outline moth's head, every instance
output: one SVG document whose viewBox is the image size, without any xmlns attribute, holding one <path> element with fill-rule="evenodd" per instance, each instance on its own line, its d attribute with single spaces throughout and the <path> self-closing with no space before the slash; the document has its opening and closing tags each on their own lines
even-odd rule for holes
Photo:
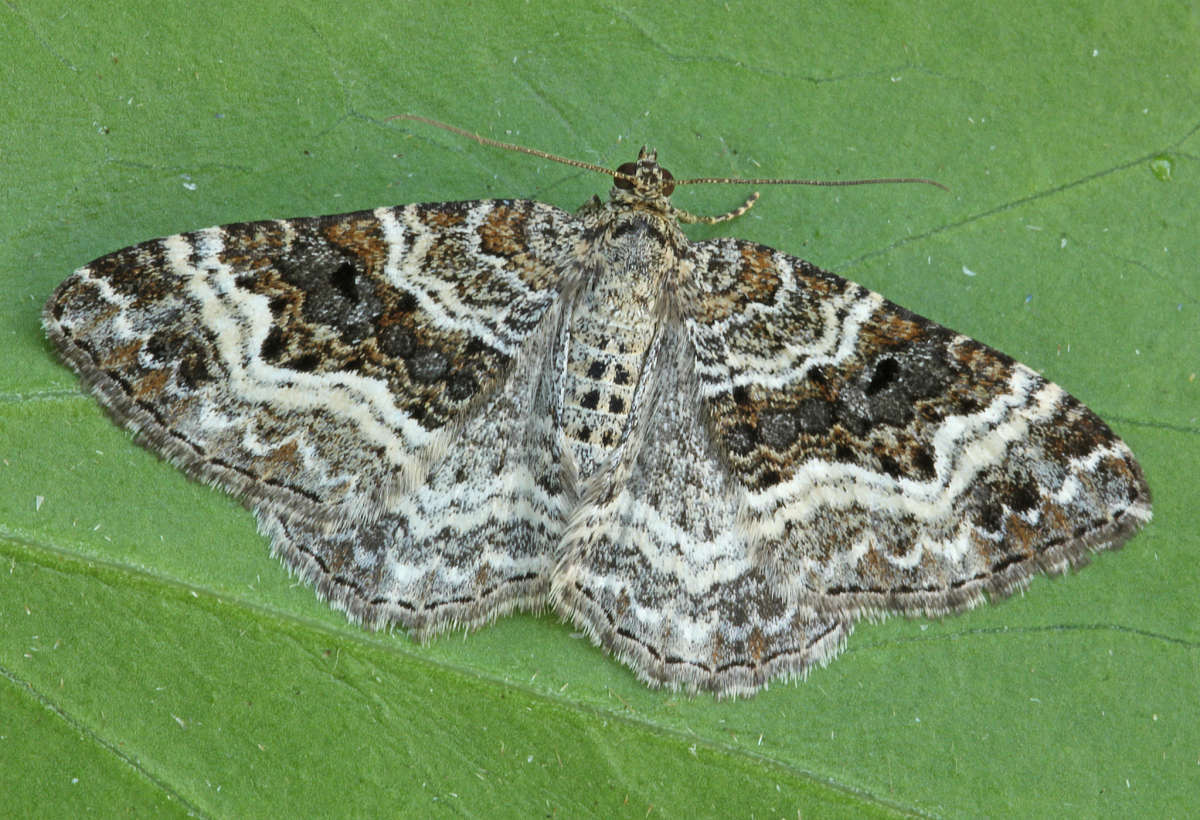
<svg viewBox="0 0 1200 820">
<path fill-rule="evenodd" d="M 675 182 L 672 174 L 657 163 L 656 151 L 649 150 L 643 145 L 636 162 L 625 163 L 618 167 L 611 196 L 614 201 L 628 203 L 652 203 L 666 200 L 672 193 L 675 187 Z"/>
</svg>

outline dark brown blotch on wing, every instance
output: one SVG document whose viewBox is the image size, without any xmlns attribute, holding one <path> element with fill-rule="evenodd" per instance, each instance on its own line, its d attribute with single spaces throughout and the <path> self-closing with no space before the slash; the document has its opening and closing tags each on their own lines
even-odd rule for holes
<svg viewBox="0 0 1200 820">
<path fill-rule="evenodd" d="M 399 407 L 430 430 L 443 426 L 504 369 L 509 358 L 468 333 L 437 328 L 410 291 L 395 287 L 388 279 L 388 245 L 376 216 L 369 211 L 355 214 L 293 221 L 286 232 L 272 222 L 231 226 L 224 261 L 238 273 L 238 286 L 266 298 L 274 321 L 260 348 L 260 356 L 269 364 L 303 373 L 349 373 L 386 381 Z M 464 258 L 464 238 L 452 234 L 433 244 L 421 262 L 465 294 L 486 290 L 488 273 Z M 469 202 L 421 207 L 418 218 L 444 232 L 465 223 Z"/>
<path fill-rule="evenodd" d="M 976 411 L 1004 386 L 999 379 L 1011 372 L 1008 363 L 973 352 L 966 358 L 954 352 L 954 333 L 885 302 L 856 338 L 854 354 L 838 363 L 814 365 L 802 379 L 775 390 L 754 385 L 739 387 L 714 402 L 713 422 L 724 439 L 735 470 L 750 488 L 763 489 L 789 479 L 798 465 L 811 458 L 853 464 L 898 478 L 928 480 L 933 477 L 932 431 L 947 415 Z M 970 366 L 981 367 L 983 374 L 970 371 Z"/>
<path fill-rule="evenodd" d="M 132 300 L 130 307 L 135 310 L 144 309 L 162 301 L 179 292 L 182 279 L 172 274 L 164 247 L 165 239 L 156 239 L 110 253 L 95 260 L 87 265 L 91 278 L 104 280 L 116 293 Z M 87 310 L 81 299 L 77 307 Z M 97 303 L 106 303 L 104 299 L 98 299 Z"/>
</svg>

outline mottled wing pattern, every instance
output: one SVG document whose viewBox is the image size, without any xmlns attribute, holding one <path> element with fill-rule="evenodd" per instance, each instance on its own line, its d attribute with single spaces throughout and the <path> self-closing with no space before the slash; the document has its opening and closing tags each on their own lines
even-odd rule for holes
<svg viewBox="0 0 1200 820">
<path fill-rule="evenodd" d="M 572 483 L 562 472 L 563 450 L 552 418 L 548 413 L 554 380 L 548 377 L 558 309 L 553 307 L 542 328 L 526 342 L 504 382 L 463 424 L 422 485 L 395 499 L 379 519 L 333 528 L 281 515 L 267 507 L 259 510 L 260 529 L 271 538 L 274 550 L 316 587 L 320 595 L 361 623 L 376 628 L 392 623 L 403 624 L 418 640 L 451 626 L 473 627 L 514 609 L 544 607 L 554 555 L 576 497 Z"/>
<path fill-rule="evenodd" d="M 738 519 L 742 490 L 726 467 L 705 424 L 692 359 L 692 349 L 678 321 L 663 326 L 655 351 L 655 387 L 633 409 L 630 434 L 639 440 L 633 464 L 610 469 L 623 474 L 620 480 L 595 484 L 604 491 L 586 499 L 572 517 L 555 570 L 551 596 L 558 610 L 625 662 L 648 684 L 711 690 L 727 695 L 752 694 L 776 674 L 797 675 L 837 654 L 853 626 L 849 618 L 817 615 L 809 604 L 790 600 L 775 584 L 768 567 L 756 563 Z"/>
<path fill-rule="evenodd" d="M 765 246 L 731 238 L 693 245 L 693 271 L 681 290 L 687 332 L 694 345 L 699 394 L 724 462 L 745 490 L 740 523 L 757 565 L 778 583 L 775 593 L 839 615 L 891 611 L 938 614 L 971 606 L 986 592 L 1007 595 L 1037 571 L 1058 572 L 1086 561 L 1089 551 L 1116 547 L 1150 517 L 1149 493 L 1140 468 L 1127 448 L 1098 417 L 1062 389 L 994 349 L 919 317 L 860 286 Z"/>
<path fill-rule="evenodd" d="M 325 217 L 235 224 L 151 241 L 110 254 L 78 270 L 55 291 L 43 315 L 48 334 L 105 405 L 150 446 L 202 480 L 225 487 L 256 507 L 318 525 L 375 518 L 399 495 L 424 483 L 429 469 L 465 421 L 502 382 L 525 342 L 557 299 L 565 270 L 556 240 L 575 229 L 574 217 L 546 204 L 506 200 L 415 205 Z"/>
<path fill-rule="evenodd" d="M 1085 561 L 1092 550 L 1115 548 L 1150 517 L 1149 492 L 1133 455 L 1101 420 L 1060 388 L 995 350 L 906 311 L 864 288 L 769 248 L 735 239 L 691 244 L 678 228 L 671 177 L 644 148 L 635 162 L 620 166 L 608 203 L 595 202 L 575 216 L 532 201 L 502 200 L 414 205 L 335 216 L 236 224 L 151 241 L 110 254 L 76 271 L 52 296 L 43 315 L 48 334 L 106 407 L 148 445 L 193 475 L 236 494 L 254 509 L 274 551 L 336 606 L 372 628 L 399 622 L 419 637 L 548 601 L 649 683 L 750 695 L 774 677 L 799 675 L 838 654 L 857 617 L 870 613 L 942 614 L 1021 587 L 1036 571 L 1059 572 Z"/>
</svg>

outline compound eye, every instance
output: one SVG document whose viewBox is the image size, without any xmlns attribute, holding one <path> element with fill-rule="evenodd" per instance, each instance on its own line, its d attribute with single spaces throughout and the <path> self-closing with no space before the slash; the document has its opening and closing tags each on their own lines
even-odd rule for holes
<svg viewBox="0 0 1200 820">
<path fill-rule="evenodd" d="M 670 196 L 673 192 L 675 188 L 674 177 L 667 169 L 662 168 L 660 169 L 662 176 L 662 194 L 665 196 Z"/>
<path fill-rule="evenodd" d="M 636 162 L 629 162 L 621 165 L 617 168 L 617 173 L 632 176 L 636 176 L 637 166 Z M 626 190 L 631 190 L 635 187 L 633 182 L 627 179 L 620 177 L 615 177 L 614 182 L 616 187 Z"/>
</svg>

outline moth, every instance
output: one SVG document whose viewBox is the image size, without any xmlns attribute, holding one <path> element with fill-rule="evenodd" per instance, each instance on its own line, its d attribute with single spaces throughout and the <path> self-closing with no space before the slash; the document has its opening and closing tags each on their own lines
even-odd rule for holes
<svg viewBox="0 0 1200 820">
<path fill-rule="evenodd" d="M 333 605 L 370 629 L 399 624 L 420 640 L 450 628 L 474 628 L 513 610 L 553 609 L 651 684 L 728 696 L 753 694 L 774 678 L 800 676 L 839 653 L 858 618 L 869 615 L 942 616 L 1024 587 L 1036 572 L 1061 573 L 1100 550 L 1117 548 L 1151 517 L 1150 495 L 1141 469 L 1126 445 L 1080 401 L 1009 357 L 784 252 L 736 238 L 690 242 L 678 222 L 698 220 L 669 201 L 677 182 L 644 147 L 635 161 L 610 172 L 615 187 L 575 213 L 520 198 L 414 204 L 339 215 L 232 224 L 150 241 L 108 254 L 75 271 L 50 297 L 42 316 L 49 338 L 105 408 L 148 447 L 198 479 L 231 492 L 252 509 L 275 554 Z"/>
</svg>

